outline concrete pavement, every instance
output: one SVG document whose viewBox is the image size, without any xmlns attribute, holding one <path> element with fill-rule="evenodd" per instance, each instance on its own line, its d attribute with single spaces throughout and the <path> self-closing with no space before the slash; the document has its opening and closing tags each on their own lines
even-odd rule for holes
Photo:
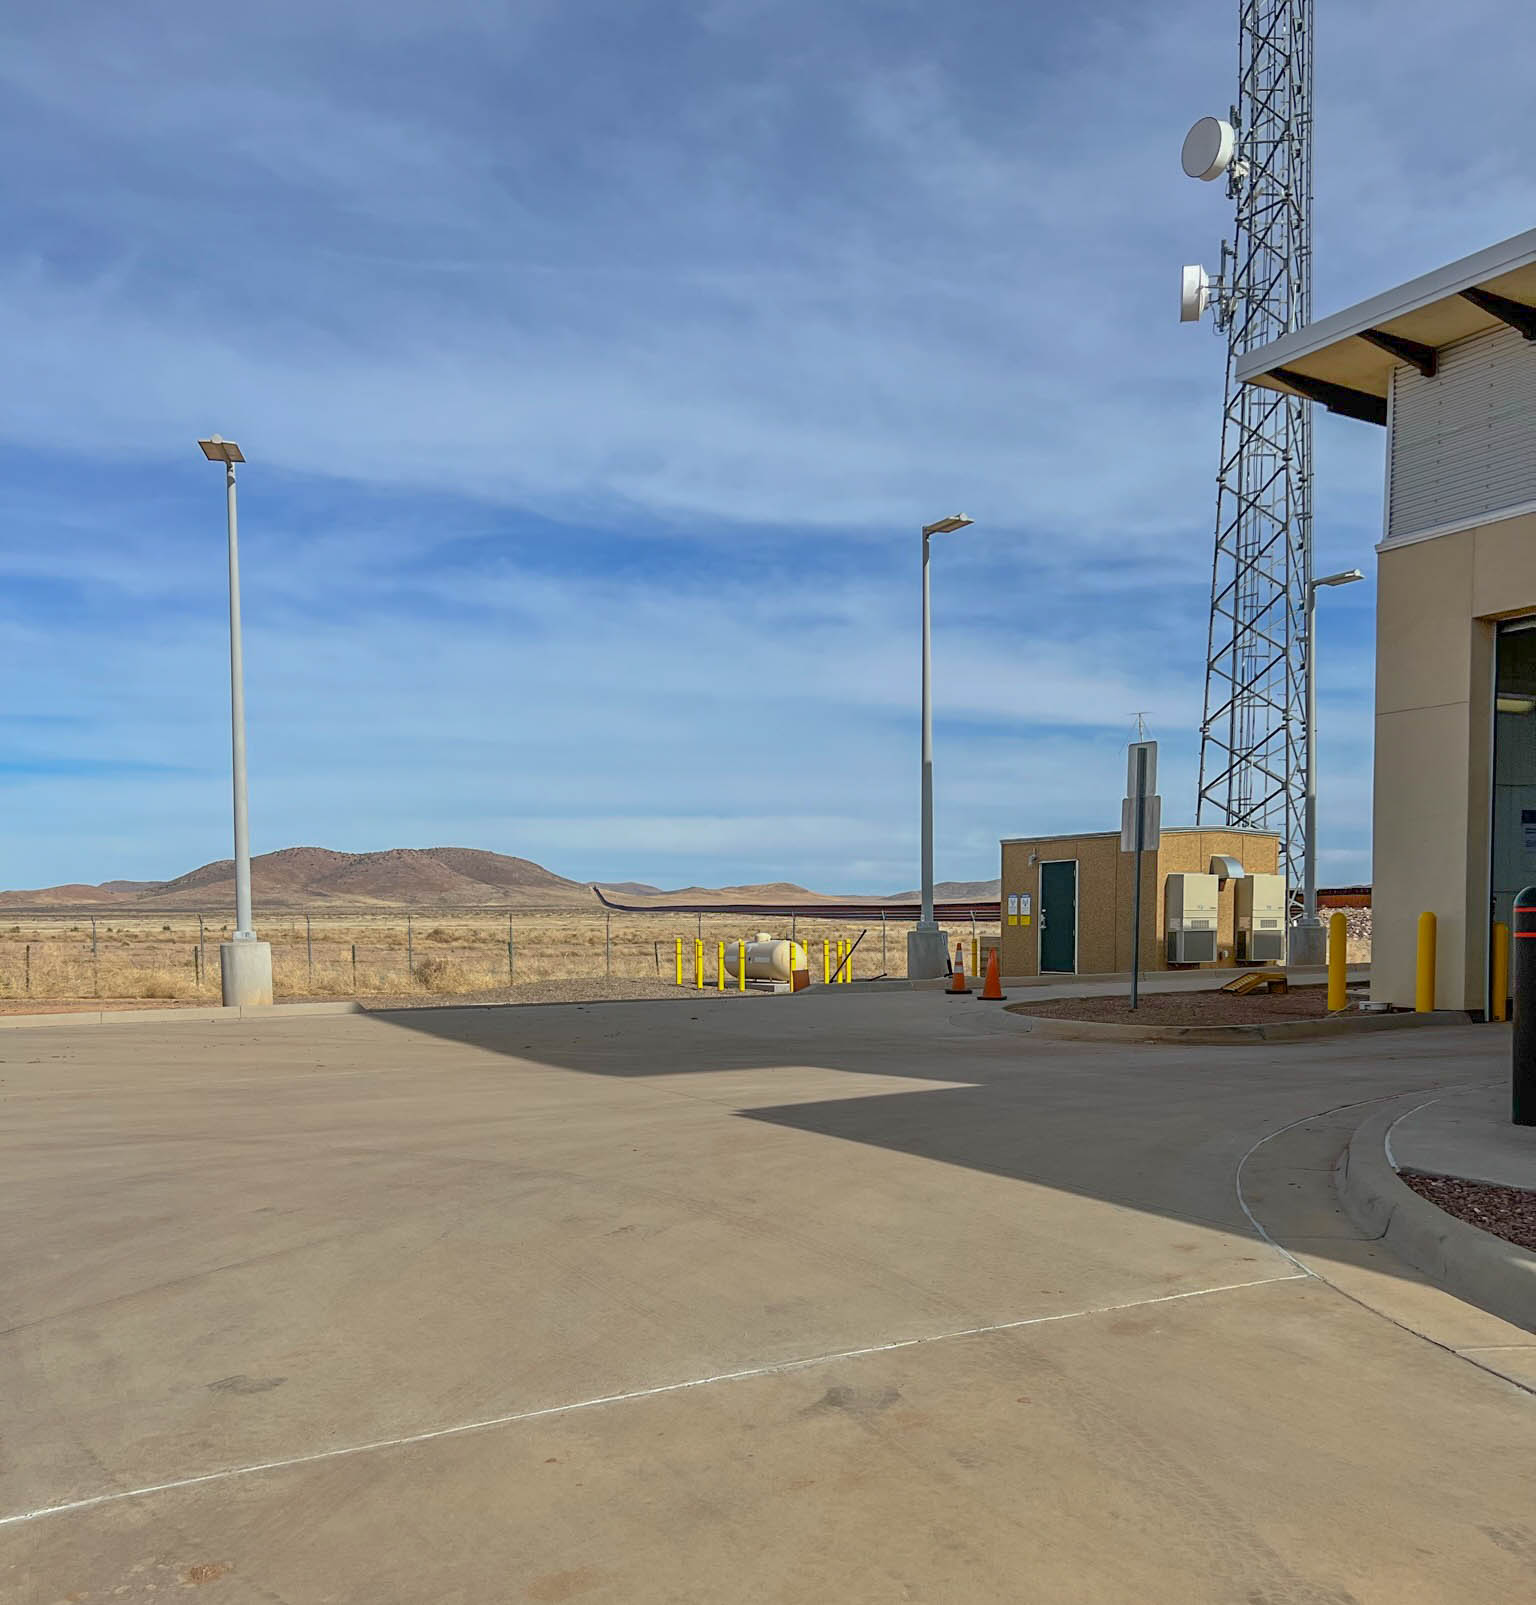
<svg viewBox="0 0 1536 1605">
<path fill-rule="evenodd" d="M 194 1584 L 227 1601 L 1265 1601 L 1527 1600 L 1536 1551 L 1536 1398 L 1519 1384 L 1531 1337 L 1446 1298 L 1351 1229 L 1331 1201 L 1331 1159 L 1372 1100 L 1487 1079 L 1501 1039 L 1479 1028 L 1220 1052 L 1044 1042 L 970 1000 L 847 991 L 728 1009 L 666 1003 L 9 1032 L 0 1044 L 1 1289 L 0 1593 L 8 1600 L 151 1599 Z"/>
</svg>

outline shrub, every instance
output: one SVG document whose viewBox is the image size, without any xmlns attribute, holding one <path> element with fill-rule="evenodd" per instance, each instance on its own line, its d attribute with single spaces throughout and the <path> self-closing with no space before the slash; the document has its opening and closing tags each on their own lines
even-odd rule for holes
<svg viewBox="0 0 1536 1605">
<path fill-rule="evenodd" d="M 415 980 L 429 991 L 440 991 L 449 989 L 451 985 L 449 964 L 445 959 L 438 957 L 429 957 L 417 963 L 414 970 Z"/>
</svg>

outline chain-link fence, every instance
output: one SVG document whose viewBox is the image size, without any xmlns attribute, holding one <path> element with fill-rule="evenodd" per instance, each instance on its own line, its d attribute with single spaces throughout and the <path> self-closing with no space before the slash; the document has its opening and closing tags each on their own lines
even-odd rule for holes
<svg viewBox="0 0 1536 1605">
<path fill-rule="evenodd" d="M 793 937 L 808 947 L 813 982 L 823 975 L 823 944 L 847 943 L 856 944 L 846 967 L 854 980 L 905 976 L 908 918 L 834 920 L 817 917 L 564 910 L 442 910 L 411 912 L 337 911 L 257 914 L 258 936 L 272 944 L 275 994 L 283 998 L 346 998 L 428 993 L 441 996 L 492 994 L 553 980 L 629 982 L 648 993 L 676 985 L 676 942 L 684 943 L 684 986 L 695 985 L 694 943 L 703 942 L 707 986 L 715 986 L 718 946 L 765 931 L 775 938 Z M 232 917 L 190 913 L 81 915 L 8 911 L 0 917 L 0 1000 L 217 1000 L 220 992 L 218 945 L 231 937 Z M 996 922 L 948 921 L 951 942 L 962 942 L 967 964 L 999 935 Z"/>
</svg>

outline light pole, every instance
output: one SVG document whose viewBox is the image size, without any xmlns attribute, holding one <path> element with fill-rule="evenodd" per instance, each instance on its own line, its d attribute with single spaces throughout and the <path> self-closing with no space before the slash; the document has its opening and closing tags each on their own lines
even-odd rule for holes
<svg viewBox="0 0 1536 1605">
<path fill-rule="evenodd" d="M 1301 916 L 1292 928 L 1288 960 L 1294 966 L 1326 964 L 1326 933 L 1317 911 L 1317 682 L 1316 651 L 1317 593 L 1320 588 L 1347 585 L 1365 578 L 1358 568 L 1312 579 L 1306 588 L 1305 633 L 1305 698 L 1307 741 L 1304 786 L 1304 820 L 1303 905 Z"/>
<path fill-rule="evenodd" d="M 921 571 L 921 905 L 919 922 L 908 938 L 908 976 L 912 979 L 931 979 L 944 975 L 947 962 L 947 941 L 934 919 L 933 818 L 930 557 L 930 543 L 932 535 L 950 533 L 973 524 L 971 518 L 956 514 L 923 527 Z"/>
<path fill-rule="evenodd" d="M 236 926 L 231 943 L 221 943 L 221 971 L 223 1002 L 227 1005 L 272 1003 L 271 953 L 269 944 L 257 941 L 252 925 L 242 639 L 239 578 L 235 464 L 246 461 L 238 445 L 216 434 L 198 442 L 207 459 L 225 464 L 226 473 L 231 699 L 231 730 Z"/>
</svg>

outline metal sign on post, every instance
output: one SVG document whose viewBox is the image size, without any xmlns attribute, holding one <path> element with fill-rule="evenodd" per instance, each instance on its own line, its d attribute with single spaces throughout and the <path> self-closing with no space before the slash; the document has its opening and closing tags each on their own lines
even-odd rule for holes
<svg viewBox="0 0 1536 1605">
<path fill-rule="evenodd" d="M 1135 1011 L 1139 1006 L 1141 887 L 1142 853 L 1159 847 L 1161 799 L 1156 793 L 1157 743 L 1153 741 L 1137 741 L 1128 745 L 1127 794 L 1122 804 L 1121 851 L 1135 853 L 1134 876 L 1131 991 L 1130 1008 Z"/>
</svg>

